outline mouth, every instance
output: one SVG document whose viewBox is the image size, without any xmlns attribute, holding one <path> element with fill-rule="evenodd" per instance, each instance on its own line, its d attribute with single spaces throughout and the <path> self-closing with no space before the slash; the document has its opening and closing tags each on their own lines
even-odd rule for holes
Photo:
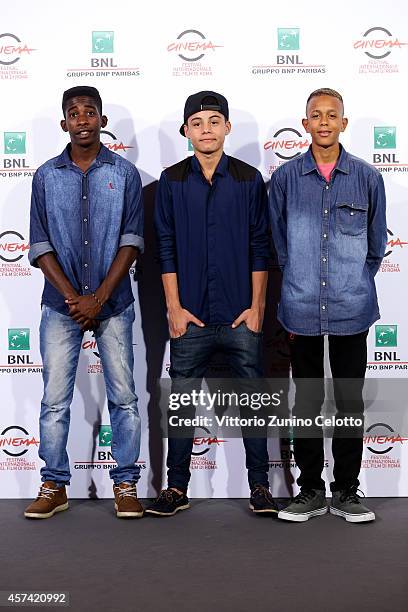
<svg viewBox="0 0 408 612">
<path fill-rule="evenodd" d="M 331 135 L 331 132 L 329 131 L 320 131 L 318 132 L 319 136 L 323 137 L 327 137 Z"/>
<path fill-rule="evenodd" d="M 91 134 L 91 130 L 81 130 L 76 133 L 77 136 L 81 138 L 86 138 L 90 136 Z"/>
<path fill-rule="evenodd" d="M 200 142 L 209 143 L 214 142 L 217 140 L 214 138 L 208 138 L 206 139 L 201 139 Z"/>
</svg>

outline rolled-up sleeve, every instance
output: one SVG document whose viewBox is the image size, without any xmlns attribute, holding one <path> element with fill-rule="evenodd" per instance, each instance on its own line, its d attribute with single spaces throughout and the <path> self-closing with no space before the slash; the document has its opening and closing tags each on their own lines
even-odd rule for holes
<svg viewBox="0 0 408 612">
<path fill-rule="evenodd" d="M 144 215 L 142 191 L 142 186 L 140 176 L 135 166 L 127 175 L 126 184 L 124 210 L 119 243 L 119 247 L 130 246 L 137 247 L 142 254 L 144 251 L 144 240 L 143 236 L 144 222 Z"/>
<path fill-rule="evenodd" d="M 251 261 L 251 267 L 252 271 L 267 271 L 269 260 L 271 255 L 268 232 L 268 212 L 267 207 L 268 205 L 266 187 L 261 174 L 257 172 L 253 187 L 252 196 L 250 206 L 250 239 Z"/>
<path fill-rule="evenodd" d="M 33 177 L 31 198 L 30 219 L 30 247 L 28 256 L 30 264 L 34 267 L 38 267 L 37 259 L 42 255 L 49 252 L 55 252 L 50 240 L 45 203 L 45 193 L 43 180 L 38 170 Z"/>
<path fill-rule="evenodd" d="M 158 254 L 162 273 L 173 273 L 177 272 L 177 266 L 175 234 L 172 195 L 164 172 L 162 172 L 159 182 L 156 194 L 155 211 L 154 218 L 158 244 Z"/>
<path fill-rule="evenodd" d="M 368 217 L 368 248 L 366 261 L 369 268 L 374 276 L 378 271 L 385 253 L 387 238 L 386 209 L 386 198 L 383 177 L 379 172 L 376 172 L 374 179 L 371 184 L 371 188 Z"/>
<path fill-rule="evenodd" d="M 286 210 L 286 199 L 282 188 L 279 182 L 277 172 L 272 174 L 269 192 L 269 208 L 272 236 L 274 248 L 277 255 L 278 263 L 282 271 L 287 261 L 287 233 Z"/>
</svg>

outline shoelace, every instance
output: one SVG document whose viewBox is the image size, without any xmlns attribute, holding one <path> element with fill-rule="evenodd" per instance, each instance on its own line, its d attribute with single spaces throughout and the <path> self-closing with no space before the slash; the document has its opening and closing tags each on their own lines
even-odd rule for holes
<svg viewBox="0 0 408 612">
<path fill-rule="evenodd" d="M 52 499 L 52 497 L 57 491 L 58 493 L 58 489 L 51 489 L 43 485 L 41 485 L 39 493 L 37 499 L 43 498 L 48 500 Z"/>
<path fill-rule="evenodd" d="M 253 490 L 252 492 L 252 496 L 256 496 L 257 495 L 262 496 L 268 499 L 270 498 L 270 493 L 269 489 L 265 486 L 261 485 L 257 485 Z"/>
<path fill-rule="evenodd" d="M 306 490 L 302 491 L 301 489 L 301 492 L 293 499 L 293 503 L 305 504 L 311 499 L 315 496 L 315 495 L 313 491 Z"/>
<path fill-rule="evenodd" d="M 173 502 L 173 495 L 177 495 L 175 491 L 173 491 L 170 489 L 165 489 L 163 490 L 162 490 L 159 496 L 159 500 L 161 498 L 171 502 L 172 500 Z"/>
<path fill-rule="evenodd" d="M 130 486 L 122 490 L 121 488 L 119 491 L 119 496 L 122 497 L 133 497 L 137 498 L 137 495 L 136 486 Z"/>
<path fill-rule="evenodd" d="M 357 503 L 357 504 L 361 503 L 360 499 L 355 490 L 346 490 L 340 497 L 340 501 L 342 502 L 346 502 Z"/>
</svg>

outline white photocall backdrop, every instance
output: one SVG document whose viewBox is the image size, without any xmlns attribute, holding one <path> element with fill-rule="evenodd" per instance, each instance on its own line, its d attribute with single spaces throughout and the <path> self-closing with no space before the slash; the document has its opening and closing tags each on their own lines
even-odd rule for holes
<svg viewBox="0 0 408 612">
<path fill-rule="evenodd" d="M 162 444 L 155 382 L 161 376 L 167 377 L 169 359 L 166 320 L 152 230 L 152 215 L 155 187 L 162 169 L 191 154 L 187 140 L 178 134 L 185 99 L 190 93 L 209 88 L 223 93 L 229 100 L 232 131 L 226 142 L 226 152 L 258 167 L 267 182 L 273 170 L 287 159 L 306 150 L 309 142 L 301 124 L 307 94 L 319 87 L 333 87 L 343 94 L 349 125 L 341 140 L 349 151 L 375 165 L 383 173 L 387 192 L 389 240 L 386 257 L 376 279 L 382 317 L 370 331 L 368 343 L 368 377 L 406 378 L 408 363 L 408 323 L 404 300 L 408 274 L 408 229 L 406 219 L 408 176 L 408 129 L 405 88 L 408 69 L 407 4 L 401 0 L 386 3 L 373 0 L 354 3 L 352 11 L 317 0 L 313 7 L 299 0 L 289 3 L 253 2 L 244 10 L 228 2 L 193 9 L 190 2 L 135 3 L 127 0 L 115 4 L 100 0 L 96 10 L 74 10 L 50 0 L 20 1 L 17 8 L 3 5 L 0 32 L 0 265 L 1 287 L 0 360 L 1 389 L 0 428 L 1 497 L 31 497 L 37 492 L 39 480 L 38 421 L 42 389 L 38 331 L 43 280 L 41 272 L 30 267 L 27 259 L 31 179 L 37 167 L 63 150 L 68 138 L 60 129 L 62 91 L 77 84 L 98 86 L 109 121 L 101 141 L 137 165 L 143 181 L 146 212 L 146 253 L 133 286 L 137 319 L 134 326 L 135 374 L 142 425 L 140 496 L 153 496 L 164 480 L 165 449 Z M 112 491 L 107 469 L 111 466 L 109 421 L 103 377 L 94 339 L 88 332 L 83 341 L 72 408 L 69 448 L 72 476 L 70 496 L 111 497 Z M 361 488 L 369 496 L 408 495 L 408 443 L 401 428 L 402 415 L 391 411 L 380 417 L 368 411 Z M 247 497 L 247 484 L 242 440 L 234 439 L 219 442 L 206 431 L 197 431 L 192 462 L 191 496 Z M 265 324 L 266 370 L 270 376 L 288 376 L 288 361 L 284 335 L 274 319 L 278 277 L 276 271 L 271 274 L 270 301 Z M 297 472 L 290 445 L 270 440 L 270 477 L 273 494 L 284 496 L 296 491 Z M 332 459 L 328 443 L 325 479 L 331 480 Z M 215 361 L 214 369 L 223 370 L 223 361 Z"/>
</svg>

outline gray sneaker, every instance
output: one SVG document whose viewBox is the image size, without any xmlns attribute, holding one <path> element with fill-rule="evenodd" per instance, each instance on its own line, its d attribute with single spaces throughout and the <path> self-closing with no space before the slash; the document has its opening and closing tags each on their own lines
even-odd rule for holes
<svg viewBox="0 0 408 612">
<path fill-rule="evenodd" d="M 288 507 L 278 513 L 278 518 L 285 520 L 297 522 L 303 522 L 314 516 L 322 515 L 327 513 L 328 509 L 324 490 L 312 489 L 301 489 L 300 493 L 292 500 Z"/>
<path fill-rule="evenodd" d="M 362 522 L 367 522 L 375 520 L 375 513 L 371 511 L 361 503 L 361 501 L 356 492 L 356 488 L 351 488 L 346 490 L 332 492 L 332 499 L 330 507 L 330 513 L 337 516 L 343 517 L 346 521 L 355 523 Z"/>
</svg>

